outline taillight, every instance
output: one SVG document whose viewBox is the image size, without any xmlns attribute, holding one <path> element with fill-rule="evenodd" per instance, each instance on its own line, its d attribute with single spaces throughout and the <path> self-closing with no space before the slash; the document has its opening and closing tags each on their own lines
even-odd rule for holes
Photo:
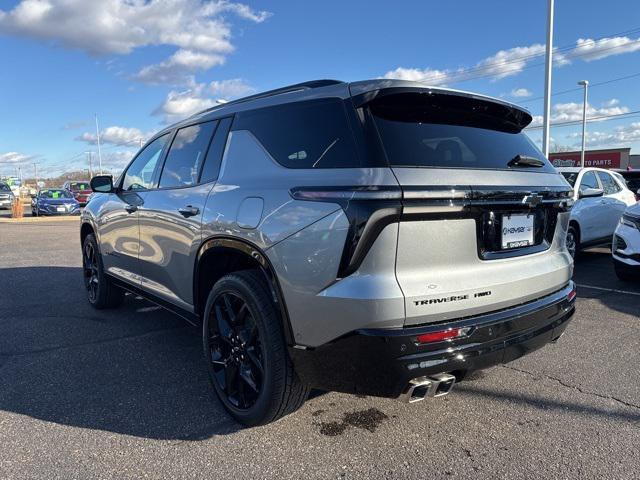
<svg viewBox="0 0 640 480">
<path fill-rule="evenodd" d="M 439 342 L 451 340 L 467 336 L 472 327 L 464 327 L 462 328 L 450 328 L 445 330 L 421 334 L 416 337 L 416 341 L 418 344 L 422 344 Z"/>
<path fill-rule="evenodd" d="M 568 293 L 567 298 L 568 301 L 570 302 L 574 300 L 577 294 L 577 289 L 576 291 L 575 285 L 572 290 Z"/>
</svg>

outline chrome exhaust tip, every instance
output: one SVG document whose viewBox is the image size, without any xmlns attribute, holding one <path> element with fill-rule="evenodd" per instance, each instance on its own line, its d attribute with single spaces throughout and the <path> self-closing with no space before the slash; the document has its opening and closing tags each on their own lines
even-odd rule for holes
<svg viewBox="0 0 640 480">
<path fill-rule="evenodd" d="M 403 402 L 408 403 L 413 403 L 421 401 L 427 398 L 431 398 L 440 397 L 448 394 L 451 390 L 456 381 L 456 377 L 449 374 L 443 373 L 427 377 L 418 377 L 411 380 L 405 390 L 398 399 Z"/>
</svg>

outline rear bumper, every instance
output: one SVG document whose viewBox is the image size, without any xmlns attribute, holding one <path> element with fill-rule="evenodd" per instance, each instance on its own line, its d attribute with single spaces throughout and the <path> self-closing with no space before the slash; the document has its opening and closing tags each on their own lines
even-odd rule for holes
<svg viewBox="0 0 640 480">
<path fill-rule="evenodd" d="M 567 297 L 575 288 L 574 282 L 570 282 L 564 288 L 548 296 L 518 306 L 492 313 L 449 322 L 402 329 L 378 329 L 358 330 L 329 343 L 313 349 L 289 349 L 296 370 L 302 381 L 314 387 L 327 390 L 387 397 L 398 397 L 411 379 L 441 373 L 454 373 L 459 379 L 469 372 L 512 361 L 541 347 L 562 335 L 575 310 L 575 300 Z M 459 339 L 422 345 L 418 345 L 415 339 L 419 334 L 471 326 L 468 336 Z"/>
</svg>

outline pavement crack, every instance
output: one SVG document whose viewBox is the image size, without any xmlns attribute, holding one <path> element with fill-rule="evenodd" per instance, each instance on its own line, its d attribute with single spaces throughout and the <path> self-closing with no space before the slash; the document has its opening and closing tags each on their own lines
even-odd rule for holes
<svg viewBox="0 0 640 480">
<path fill-rule="evenodd" d="M 538 374 L 521 369 L 508 365 L 500 365 L 504 368 L 530 376 L 534 378 L 539 377 L 545 378 L 556 382 L 560 385 L 564 387 L 578 391 L 582 394 L 596 397 L 602 399 L 611 400 L 624 406 L 640 410 L 640 405 L 637 405 L 614 396 L 604 395 L 593 391 L 585 390 L 581 387 L 569 384 L 559 378 L 547 374 L 541 373 Z"/>
</svg>

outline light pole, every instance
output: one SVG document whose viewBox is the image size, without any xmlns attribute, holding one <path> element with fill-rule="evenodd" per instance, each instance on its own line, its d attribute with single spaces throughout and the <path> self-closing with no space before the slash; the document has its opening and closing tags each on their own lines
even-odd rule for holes
<svg viewBox="0 0 640 480">
<path fill-rule="evenodd" d="M 98 153 L 99 166 L 100 174 L 102 174 L 102 165 L 101 148 L 100 133 L 97 114 L 95 114 L 96 132 L 97 141 Z"/>
<path fill-rule="evenodd" d="M 543 127 L 543 141 L 542 146 L 544 156 L 548 156 L 549 152 L 550 129 L 551 89 L 551 83 L 553 60 L 552 62 L 553 46 L 553 34 L 554 0 L 548 0 L 547 25 L 546 50 L 545 65 L 545 77 L 544 100 Z"/>
<path fill-rule="evenodd" d="M 587 102 L 588 88 L 589 82 L 586 80 L 582 80 L 577 83 L 584 87 L 583 106 L 582 132 L 582 138 L 581 161 L 580 167 L 584 169 L 585 163 L 585 155 L 586 133 L 586 122 Z"/>
</svg>

